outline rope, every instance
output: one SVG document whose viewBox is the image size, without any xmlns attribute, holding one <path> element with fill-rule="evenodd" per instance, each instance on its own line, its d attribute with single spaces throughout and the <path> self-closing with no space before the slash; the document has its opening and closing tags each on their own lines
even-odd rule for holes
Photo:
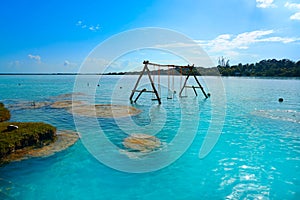
<svg viewBox="0 0 300 200">
<path fill-rule="evenodd" d="M 152 76 L 153 78 L 153 82 L 155 86 L 155 66 L 153 66 Z M 152 99 L 156 98 L 155 97 L 155 95 L 153 92 L 152 94 Z"/>
<path fill-rule="evenodd" d="M 170 68 L 168 65 L 168 73 L 167 71 L 168 75 L 167 73 L 168 77 L 168 97 L 166 98 L 171 98 L 170 91 Z"/>
<path fill-rule="evenodd" d="M 160 97 L 161 97 L 161 93 L 160 80 L 160 67 L 158 66 L 157 76 L 159 77 L 157 77 L 158 81 L 158 92 Z"/>
<path fill-rule="evenodd" d="M 170 89 L 170 70 L 168 66 L 168 92 Z"/>
<path fill-rule="evenodd" d="M 180 90 L 182 87 L 182 68 L 180 66 Z"/>
<path fill-rule="evenodd" d="M 152 77 L 154 84 L 155 82 L 155 66 L 153 66 Z"/>
<path fill-rule="evenodd" d="M 172 68 L 172 93 L 174 94 L 175 91 L 174 86 L 174 81 L 175 83 L 174 78 L 174 68 Z"/>
</svg>

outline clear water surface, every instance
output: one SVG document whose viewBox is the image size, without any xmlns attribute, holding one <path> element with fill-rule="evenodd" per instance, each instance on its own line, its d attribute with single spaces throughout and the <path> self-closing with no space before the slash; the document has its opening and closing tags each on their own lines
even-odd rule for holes
<svg viewBox="0 0 300 200">
<path fill-rule="evenodd" d="M 166 91 L 162 88 L 163 101 L 161 105 L 167 113 L 167 122 L 157 137 L 164 142 L 169 142 L 174 136 L 174 130 L 178 129 L 178 121 L 180 114 L 180 106 L 198 101 L 199 108 L 200 124 L 195 139 L 190 147 L 180 158 L 170 165 L 158 171 L 137 174 L 121 172 L 110 168 L 102 164 L 90 154 L 80 140 L 68 149 L 49 157 L 41 158 L 34 158 L 18 162 L 13 162 L 0 167 L 0 199 L 300 199 L 300 79 L 227 78 L 222 78 L 227 98 L 218 101 L 226 101 L 226 115 L 223 130 L 218 142 L 211 153 L 203 159 L 199 159 L 198 153 L 211 120 L 211 105 L 210 100 L 204 100 L 201 93 L 196 99 L 191 92 L 187 98 L 166 100 Z M 48 106 L 37 109 L 30 109 L 21 106 L 33 102 L 53 102 L 62 99 L 59 95 L 72 93 L 75 76 L 47 76 L 0 76 L 0 100 L 10 107 L 12 116 L 11 121 L 41 121 L 52 124 L 60 130 L 76 130 L 74 123 L 73 116 L 64 109 L 55 109 Z M 120 76 L 106 76 L 101 80 L 94 99 L 96 103 L 110 103 L 113 91 L 117 93 L 114 103 L 127 105 L 130 92 L 137 77 L 133 76 L 123 83 Z M 144 95 L 135 106 L 143 111 L 140 115 L 133 117 L 134 122 L 142 126 L 150 123 L 148 112 L 151 107 L 156 106 L 156 102 L 151 101 L 151 95 Z M 110 140 L 121 147 L 125 136 L 112 119 L 99 119 Z M 88 95 L 92 93 L 88 75 L 86 84 L 82 85 L 82 91 Z M 285 98 L 282 103 L 277 102 L 279 97 Z M 206 78 L 213 82 L 215 77 Z"/>
</svg>

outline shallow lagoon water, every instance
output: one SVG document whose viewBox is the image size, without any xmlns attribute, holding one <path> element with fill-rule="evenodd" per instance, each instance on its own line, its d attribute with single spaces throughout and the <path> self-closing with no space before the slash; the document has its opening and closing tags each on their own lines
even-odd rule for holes
<svg viewBox="0 0 300 200">
<path fill-rule="evenodd" d="M 198 153 L 211 121 L 211 101 L 204 99 L 201 92 L 196 99 L 192 93 L 188 93 L 188 98 L 168 100 L 166 92 L 162 91 L 162 106 L 167 114 L 166 124 L 156 136 L 163 142 L 168 143 L 174 136 L 174 130 L 178 129 L 178 118 L 180 118 L 180 106 L 187 104 L 191 105 L 196 101 L 198 106 L 200 122 L 196 136 L 192 144 L 180 158 L 170 165 L 157 171 L 137 174 L 121 172 L 106 166 L 93 157 L 80 140 L 74 145 L 66 150 L 45 158 L 35 158 L 19 162 L 14 162 L 0 167 L 0 199 L 209 199 L 300 199 L 300 139 L 299 135 L 300 125 L 299 121 L 300 105 L 300 79 L 226 78 L 222 78 L 226 94 L 226 112 L 225 121 L 220 138 L 210 154 L 203 159 L 199 159 Z M 0 76 L 0 89 L 1 101 L 8 105 L 12 105 L 27 102 L 52 102 L 63 100 L 60 95 L 73 93 L 75 76 Z M 36 109 L 20 108 L 11 108 L 12 121 L 42 121 L 52 124 L 61 130 L 76 130 L 72 115 L 64 109 L 55 109 L 47 105 Z M 113 92 L 119 94 L 114 98 L 114 102 L 127 106 L 130 92 L 137 77 L 132 75 L 129 81 L 121 82 L 122 76 L 105 76 L 101 80 L 94 99 L 95 103 L 111 103 Z M 156 106 L 156 102 L 151 101 L 151 95 L 143 95 L 135 107 L 144 111 L 131 119 L 138 125 L 145 126 L 151 122 L 148 114 L 150 109 Z M 99 122 L 107 135 L 115 144 L 121 148 L 123 139 L 127 137 L 117 125 L 115 120 L 100 118 Z M 93 92 L 89 81 L 90 77 L 86 76 L 87 82 L 81 88 L 88 98 Z M 279 97 L 285 98 L 282 103 L 277 102 Z M 214 77 L 207 77 L 207 79 L 213 81 Z M 114 86 L 118 82 L 121 86 Z"/>
</svg>

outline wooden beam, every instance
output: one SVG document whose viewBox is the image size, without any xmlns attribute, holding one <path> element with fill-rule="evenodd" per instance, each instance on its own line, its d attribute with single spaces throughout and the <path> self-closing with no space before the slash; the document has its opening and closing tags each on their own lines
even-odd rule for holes
<svg viewBox="0 0 300 200">
<path fill-rule="evenodd" d="M 196 90 L 194 86 L 192 86 L 193 89 L 196 96 L 198 96 Z"/>
<path fill-rule="evenodd" d="M 188 66 L 173 65 L 165 65 L 153 63 L 151 63 L 148 61 L 144 61 L 143 64 L 145 64 L 155 66 L 162 67 L 166 67 L 177 68 L 175 67 L 184 68 L 189 68 L 189 69 L 194 67 L 195 66 L 186 65 Z"/>
<path fill-rule="evenodd" d="M 208 97 L 200 83 L 197 78 L 196 75 L 193 75 L 202 92 L 207 99 Z"/>
<path fill-rule="evenodd" d="M 144 88 L 144 89 L 140 91 L 140 92 L 134 101 L 136 104 L 136 102 L 141 95 L 142 93 L 146 91 L 146 88 Z"/>
<path fill-rule="evenodd" d="M 188 75 L 185 80 L 183 86 L 180 91 L 179 96 L 180 97 L 182 97 L 182 93 L 186 85 L 187 81 L 188 80 L 190 75 L 188 73 Z"/>
<path fill-rule="evenodd" d="M 161 104 L 161 101 L 158 93 L 155 87 L 155 85 L 151 77 L 150 71 L 148 67 L 147 68 L 147 63 L 145 66 L 147 74 L 148 74 L 149 79 L 151 83 L 151 85 L 155 95 L 156 95 L 157 99 L 159 104 Z"/>
</svg>

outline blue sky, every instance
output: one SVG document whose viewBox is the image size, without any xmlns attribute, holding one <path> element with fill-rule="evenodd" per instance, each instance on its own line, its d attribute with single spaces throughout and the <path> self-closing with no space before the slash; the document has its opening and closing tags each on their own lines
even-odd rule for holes
<svg viewBox="0 0 300 200">
<path fill-rule="evenodd" d="M 48 1 L 21 0 L 1 1 L 0 12 L 0 26 L 1 31 L 0 44 L 0 72 L 76 72 L 90 51 L 100 43 L 114 35 L 132 29 L 146 27 L 160 27 L 177 31 L 193 39 L 205 50 L 216 64 L 218 57 L 223 56 L 229 59 L 231 64 L 258 62 L 263 59 L 273 58 L 278 59 L 286 58 L 296 61 L 300 60 L 300 0 L 185 0 L 175 0 L 107 1 L 96 0 L 74 1 L 60 1 L 56 0 Z"/>
</svg>

